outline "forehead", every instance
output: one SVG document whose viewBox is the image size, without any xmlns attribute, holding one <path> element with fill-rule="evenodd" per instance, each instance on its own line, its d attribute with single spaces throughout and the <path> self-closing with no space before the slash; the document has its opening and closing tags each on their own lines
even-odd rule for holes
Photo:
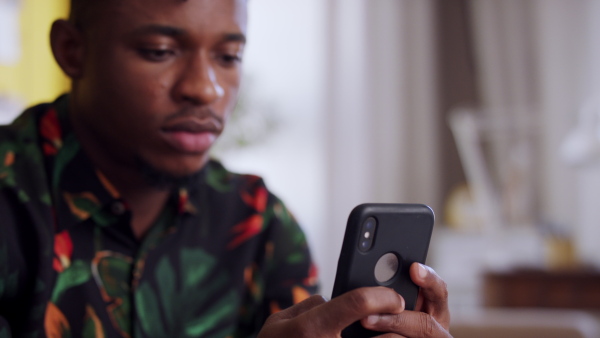
<svg viewBox="0 0 600 338">
<path fill-rule="evenodd" d="M 96 26 L 112 29 L 133 29 L 137 26 L 148 24 L 161 24 L 177 26 L 187 30 L 195 30 L 208 31 L 217 29 L 223 30 L 246 32 L 247 0 L 99 0 L 99 4 L 94 12 L 92 20 L 96 21 Z"/>
</svg>

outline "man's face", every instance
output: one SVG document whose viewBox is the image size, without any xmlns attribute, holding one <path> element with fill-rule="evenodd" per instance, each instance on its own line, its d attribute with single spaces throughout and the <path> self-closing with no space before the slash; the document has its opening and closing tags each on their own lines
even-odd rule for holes
<svg viewBox="0 0 600 338">
<path fill-rule="evenodd" d="M 207 161 L 209 149 L 222 130 L 225 122 L 236 101 L 241 75 L 241 59 L 245 41 L 246 19 L 246 0 L 119 0 L 98 6 L 91 23 L 85 29 L 85 56 L 82 76 L 74 80 L 73 95 L 76 109 L 75 118 L 89 139 L 93 139 L 111 159 L 125 165 L 133 165 L 140 160 L 160 171 L 176 176 L 184 176 L 199 171 Z"/>
</svg>

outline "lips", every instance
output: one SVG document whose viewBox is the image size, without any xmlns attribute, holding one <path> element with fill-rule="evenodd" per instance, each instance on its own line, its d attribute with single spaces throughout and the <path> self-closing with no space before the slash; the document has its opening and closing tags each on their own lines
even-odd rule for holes
<svg viewBox="0 0 600 338">
<path fill-rule="evenodd" d="M 201 154 L 207 152 L 213 144 L 221 131 L 221 124 L 211 119 L 200 120 L 196 119 L 188 119 L 186 120 L 176 121 L 163 128 L 161 133 L 166 143 L 179 152 L 194 154 Z"/>
</svg>

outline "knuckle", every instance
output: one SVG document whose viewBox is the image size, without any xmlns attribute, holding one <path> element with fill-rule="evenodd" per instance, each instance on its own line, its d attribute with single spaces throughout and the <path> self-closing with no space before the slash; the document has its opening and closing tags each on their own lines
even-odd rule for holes
<svg viewBox="0 0 600 338">
<path fill-rule="evenodd" d="M 425 313 L 421 313 L 419 317 L 419 322 L 420 326 L 422 329 L 423 337 L 428 338 L 435 338 L 436 336 L 436 330 L 437 324 L 433 318 L 429 315 Z"/>
<path fill-rule="evenodd" d="M 327 301 L 323 296 L 319 295 L 314 295 L 302 301 L 301 303 L 305 303 L 303 304 L 308 308 L 312 308 L 318 306 L 327 302 Z"/>
<path fill-rule="evenodd" d="M 429 283 L 428 292 L 431 301 L 438 302 L 443 302 L 447 300 L 449 295 L 448 290 L 447 283 L 441 278 L 437 277 L 430 285 Z"/>
<path fill-rule="evenodd" d="M 299 320 L 295 319 L 290 321 L 289 326 L 289 332 L 293 332 L 293 337 L 302 338 L 308 338 L 313 337 L 312 327 L 311 325 L 307 325 Z"/>
<path fill-rule="evenodd" d="M 441 280 L 441 290 L 442 288 L 441 297 L 444 299 L 448 299 L 449 294 L 448 292 L 447 283 L 445 281 Z"/>
<path fill-rule="evenodd" d="M 406 319 L 405 321 L 404 317 L 398 316 L 391 316 L 390 319 L 390 328 L 393 329 L 401 328 L 406 326 L 407 324 Z"/>
</svg>

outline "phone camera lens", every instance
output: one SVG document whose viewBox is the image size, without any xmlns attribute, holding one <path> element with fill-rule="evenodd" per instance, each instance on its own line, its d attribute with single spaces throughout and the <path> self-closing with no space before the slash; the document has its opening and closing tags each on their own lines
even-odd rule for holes
<svg viewBox="0 0 600 338">
<path fill-rule="evenodd" d="M 360 238 L 358 242 L 358 247 L 361 252 L 365 252 L 369 251 L 372 247 L 376 234 L 377 220 L 373 217 L 369 217 L 363 221 L 361 228 Z"/>
</svg>

